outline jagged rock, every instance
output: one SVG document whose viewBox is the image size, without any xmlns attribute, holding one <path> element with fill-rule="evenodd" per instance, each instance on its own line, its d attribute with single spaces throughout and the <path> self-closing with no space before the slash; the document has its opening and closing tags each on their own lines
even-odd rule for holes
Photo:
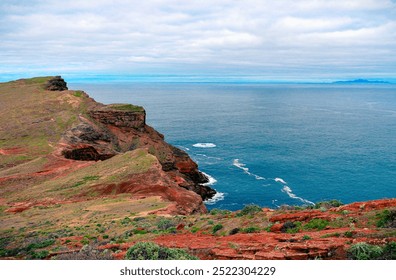
<svg viewBox="0 0 396 280">
<path fill-rule="evenodd" d="M 95 102 L 88 111 L 89 117 L 87 118 L 80 116 L 80 123 L 74 127 L 65 132 L 60 142 L 61 148 L 61 155 L 69 159 L 91 161 L 105 160 L 117 154 L 137 149 L 145 149 L 157 158 L 166 176 L 177 186 L 197 194 L 204 200 L 212 198 L 216 193 L 216 191 L 203 183 L 209 182 L 206 176 L 198 170 L 197 164 L 191 159 L 187 153 L 165 142 L 163 135 L 145 123 L 146 117 L 145 111 L 142 107 L 126 104 L 117 104 L 103 105 Z M 166 198 L 172 201 L 183 201 L 174 195 Z M 128 192 L 136 192 L 137 188 L 128 188 Z M 180 209 L 171 211 L 182 213 L 186 210 Z M 166 197 L 159 188 L 156 193 L 161 193 L 161 196 Z M 142 185 L 146 183 L 144 179 L 138 183 Z M 186 209 L 190 209 L 184 204 L 179 202 Z M 200 211 L 205 208 L 198 207 Z M 144 192 L 140 188 L 138 192 Z"/>
<path fill-rule="evenodd" d="M 55 76 L 55 77 L 49 80 L 45 86 L 46 91 L 47 90 L 54 91 L 59 91 L 68 90 L 67 84 L 61 76 Z"/>
</svg>

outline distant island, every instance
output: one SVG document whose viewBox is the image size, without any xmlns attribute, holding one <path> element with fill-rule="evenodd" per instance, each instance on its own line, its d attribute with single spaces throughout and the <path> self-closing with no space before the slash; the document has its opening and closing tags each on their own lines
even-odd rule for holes
<svg viewBox="0 0 396 280">
<path fill-rule="evenodd" d="M 375 80 L 359 79 L 355 79 L 355 80 L 337 81 L 333 82 L 333 84 L 390 84 L 389 82 L 385 81 Z"/>
</svg>

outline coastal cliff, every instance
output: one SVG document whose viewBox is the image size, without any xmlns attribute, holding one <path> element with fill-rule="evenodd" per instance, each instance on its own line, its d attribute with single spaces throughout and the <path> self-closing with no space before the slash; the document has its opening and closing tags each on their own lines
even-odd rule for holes
<svg viewBox="0 0 396 280">
<path fill-rule="evenodd" d="M 146 124 L 146 112 L 142 107 L 129 104 L 114 104 L 106 105 L 96 102 L 83 91 L 68 89 L 65 81 L 60 77 L 39 77 L 0 84 L 0 259 L 124 259 L 130 247 L 141 241 L 150 241 L 164 247 L 182 249 L 201 259 L 248 260 L 297 259 L 396 259 L 396 198 L 342 205 L 339 201 L 322 202 L 304 208 L 285 206 L 276 210 L 249 205 L 239 211 L 213 209 L 208 213 L 203 201 L 216 193 L 206 185 L 207 179 L 187 153 L 165 142 L 164 136 Z"/>
<path fill-rule="evenodd" d="M 142 107 L 129 104 L 116 104 L 104 105 L 95 101 L 82 91 L 68 90 L 66 82 L 58 76 L 22 80 L 6 83 L 1 94 L 4 107 L 20 108 L 21 115 L 15 114 L 4 116 L 4 128 L 11 126 L 12 132 L 8 129 L 1 130 L 2 145 L 0 151 L 3 156 L 0 173 L 1 192 L 4 196 L 9 212 L 20 212 L 40 204 L 48 205 L 66 201 L 71 203 L 83 200 L 101 200 L 105 197 L 126 194 L 132 199 L 155 197 L 166 203 L 166 207 L 156 210 L 163 213 L 178 214 L 205 213 L 206 209 L 202 201 L 210 198 L 215 194 L 214 190 L 204 184 L 208 179 L 199 171 L 196 163 L 183 151 L 165 142 L 164 136 L 146 124 L 146 112 Z M 22 184 L 24 188 L 18 192 L 16 187 Z M 25 139 L 30 139 L 29 143 L 25 143 Z"/>
</svg>

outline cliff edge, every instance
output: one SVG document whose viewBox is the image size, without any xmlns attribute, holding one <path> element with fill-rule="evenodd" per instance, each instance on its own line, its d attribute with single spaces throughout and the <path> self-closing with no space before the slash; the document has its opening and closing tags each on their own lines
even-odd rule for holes
<svg viewBox="0 0 396 280">
<path fill-rule="evenodd" d="M 48 205 L 71 204 L 94 200 L 100 205 L 104 198 L 117 197 L 136 201 L 156 197 L 162 207 L 147 207 L 150 213 L 186 214 L 207 212 L 202 200 L 210 198 L 215 194 L 214 190 L 204 184 L 208 180 L 198 169 L 197 164 L 183 151 L 165 142 L 164 136 L 146 124 L 146 112 L 142 107 L 129 104 L 114 104 L 106 105 L 96 102 L 83 91 L 69 90 L 65 81 L 60 76 L 17 80 L 0 86 L 1 109 L 0 154 L 0 192 L 2 199 L 2 204 L 8 212 L 22 212 L 38 205 Z"/>
</svg>

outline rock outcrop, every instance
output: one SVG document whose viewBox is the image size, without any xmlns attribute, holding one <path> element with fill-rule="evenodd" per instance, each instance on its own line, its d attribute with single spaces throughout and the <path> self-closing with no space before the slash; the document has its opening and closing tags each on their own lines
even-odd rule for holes
<svg viewBox="0 0 396 280">
<path fill-rule="evenodd" d="M 51 91 L 61 91 L 68 90 L 67 84 L 61 76 L 55 76 L 55 77 L 49 80 L 48 81 L 45 86 L 45 89 Z"/>
<path fill-rule="evenodd" d="M 203 184 L 209 180 L 199 171 L 196 163 L 183 151 L 165 142 L 163 135 L 146 124 L 146 113 L 143 107 L 127 104 L 115 104 L 105 105 L 97 102 L 82 91 L 68 90 L 66 83 L 60 76 L 23 79 L 3 85 L 6 89 L 2 97 L 10 95 L 9 99 L 5 98 L 4 102 L 15 101 L 12 105 L 21 108 L 30 102 L 29 107 L 23 117 L 16 120 L 10 120 L 10 131 L 15 134 L 17 141 L 5 134 L 8 143 L 20 143 L 26 146 L 24 138 L 30 136 L 32 146 L 39 145 L 28 149 L 23 146 L 5 146 L 0 150 L 0 154 L 7 156 L 0 165 L 4 170 L 4 175 L 0 175 L 0 193 L 12 192 L 15 197 L 8 196 L 11 201 L 21 194 L 15 186 L 24 183 L 27 190 L 41 185 L 45 187 L 48 180 L 60 182 L 52 187 L 56 189 L 46 193 L 46 201 L 98 199 L 102 196 L 123 195 L 136 199 L 143 197 L 158 197 L 171 205 L 166 206 L 166 210 L 162 209 L 163 213 L 174 214 L 186 214 L 207 212 L 203 201 L 212 197 L 216 191 Z M 27 209 L 43 203 L 40 191 L 26 195 L 27 201 L 19 200 Z M 76 167 L 105 166 L 101 163 L 114 158 L 114 165 L 104 167 L 100 175 L 94 167 L 85 173 Z M 27 164 L 26 172 L 5 170 L 20 164 Z M 74 191 L 72 195 L 67 192 L 68 187 L 85 186 Z M 14 161 L 15 156 L 11 158 L 10 152 L 22 154 L 19 161 Z M 13 90 L 18 90 L 18 96 L 24 97 L 11 99 Z M 9 205 L 13 210 L 17 205 L 10 201 Z M 72 174 L 78 171 L 82 174 L 76 177 Z M 35 164 L 34 159 L 44 164 Z M 85 181 L 91 176 L 96 179 Z M 132 156 L 123 157 L 127 153 Z M 62 177 L 68 178 L 62 181 Z"/>
<path fill-rule="evenodd" d="M 79 115 L 80 123 L 74 127 L 65 132 L 60 142 L 60 154 L 69 159 L 78 160 L 105 160 L 118 154 L 137 149 L 147 149 L 149 153 L 157 157 L 163 169 L 168 176 L 181 187 L 199 194 L 203 200 L 213 197 L 216 192 L 208 186 L 203 185 L 208 179 L 199 171 L 196 163 L 191 160 L 187 153 L 169 144 L 164 141 L 164 136 L 145 123 L 146 115 L 145 110 L 141 107 L 128 104 L 117 104 L 105 105 L 93 103 L 89 111 L 89 116 L 85 117 Z"/>
</svg>

